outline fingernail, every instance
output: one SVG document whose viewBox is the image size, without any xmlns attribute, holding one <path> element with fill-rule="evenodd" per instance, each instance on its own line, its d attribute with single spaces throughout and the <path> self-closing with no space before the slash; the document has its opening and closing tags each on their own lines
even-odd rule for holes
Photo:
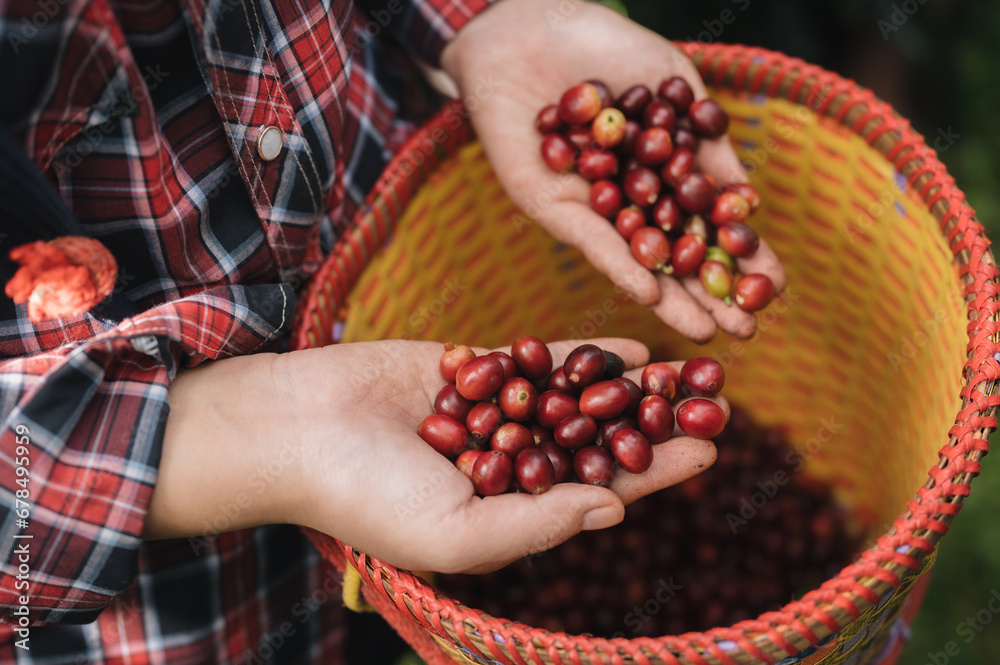
<svg viewBox="0 0 1000 665">
<path fill-rule="evenodd" d="M 583 531 L 603 529 L 607 528 L 619 523 L 624 516 L 618 507 L 614 505 L 608 505 L 591 510 L 585 514 L 582 527 Z"/>
</svg>

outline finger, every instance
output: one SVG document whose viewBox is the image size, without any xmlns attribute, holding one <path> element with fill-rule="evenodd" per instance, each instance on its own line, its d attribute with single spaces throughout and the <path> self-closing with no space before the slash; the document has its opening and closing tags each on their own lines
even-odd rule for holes
<svg viewBox="0 0 1000 665">
<path fill-rule="evenodd" d="M 715 445 L 710 441 L 681 436 L 653 446 L 653 462 L 648 470 L 640 474 L 632 474 L 619 470 L 610 487 L 621 499 L 623 503 L 627 505 L 644 496 L 681 482 L 709 468 L 716 461 L 717 453 Z"/>
<path fill-rule="evenodd" d="M 787 285 L 787 276 L 777 256 L 765 241 L 761 240 L 758 248 L 754 254 L 750 257 L 737 260 L 739 271 L 744 274 L 760 273 L 768 276 L 774 284 L 776 293 L 782 293 Z"/>
<path fill-rule="evenodd" d="M 694 277 L 682 278 L 683 286 L 701 306 L 710 313 L 720 328 L 738 339 L 747 339 L 753 335 L 756 329 L 757 321 L 753 314 L 745 312 L 734 305 L 728 305 L 721 299 L 713 297 L 706 293 L 699 280 Z"/>
<path fill-rule="evenodd" d="M 684 288 L 676 278 L 661 274 L 656 277 L 659 284 L 661 296 L 659 301 L 649 308 L 666 324 L 694 342 L 703 343 L 710 341 L 714 337 L 717 328 L 716 323 L 709 312 L 696 301 Z"/>
<path fill-rule="evenodd" d="M 571 351 L 584 344 L 594 344 L 602 349 L 616 354 L 622 358 L 627 368 L 643 366 L 649 362 L 649 351 L 645 344 L 635 340 L 623 338 L 595 338 L 584 340 L 564 340 L 553 342 L 547 344 L 553 358 L 553 368 L 561 366 Z M 477 348 L 473 350 L 479 355 L 490 353 L 488 349 Z M 511 353 L 511 347 L 507 346 L 492 350 Z"/>
<path fill-rule="evenodd" d="M 660 299 L 659 287 L 653 274 L 638 264 L 632 255 L 630 247 L 610 222 L 594 212 L 586 203 L 575 201 L 565 201 L 553 205 L 539 213 L 539 220 L 553 237 L 580 250 L 591 264 L 639 302 L 645 305 L 651 305 Z"/>
<path fill-rule="evenodd" d="M 720 186 L 735 183 L 744 183 L 748 181 L 746 174 L 730 142 L 727 134 L 715 139 L 701 139 L 696 156 L 695 162 L 698 169 L 711 175 L 715 178 Z"/>
<path fill-rule="evenodd" d="M 548 550 L 583 530 L 607 528 L 620 522 L 624 515 L 624 506 L 616 494 L 607 489 L 565 482 L 540 495 L 512 494 L 470 499 L 457 514 L 438 530 L 445 542 L 439 544 L 437 550 L 450 553 L 438 568 L 439 572 L 461 572 L 480 573 L 498 569 L 519 558 Z M 479 562 L 474 567 L 468 567 L 469 560 Z"/>
</svg>

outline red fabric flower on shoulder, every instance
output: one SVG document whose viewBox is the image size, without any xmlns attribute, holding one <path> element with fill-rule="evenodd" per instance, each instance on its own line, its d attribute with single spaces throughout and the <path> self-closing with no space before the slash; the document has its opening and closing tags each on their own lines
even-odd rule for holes
<svg viewBox="0 0 1000 665">
<path fill-rule="evenodd" d="M 27 302 L 29 319 L 34 323 L 50 318 L 74 316 L 86 312 L 106 298 L 112 291 L 116 282 L 117 266 L 115 258 L 99 241 L 86 237 L 66 236 L 47 241 L 37 241 L 20 246 L 10 251 L 10 258 L 21 266 L 5 287 L 5 294 L 18 304 Z"/>
</svg>

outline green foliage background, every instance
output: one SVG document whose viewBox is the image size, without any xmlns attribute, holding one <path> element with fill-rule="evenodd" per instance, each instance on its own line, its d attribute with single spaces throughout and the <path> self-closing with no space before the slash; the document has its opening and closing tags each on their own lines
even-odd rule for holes
<svg viewBox="0 0 1000 665">
<path fill-rule="evenodd" d="M 855 80 L 895 106 L 931 143 L 941 130 L 961 136 L 940 155 L 993 237 L 1000 231 L 1000 121 L 1000 2 L 944 0 L 804 2 L 800 0 L 708 0 L 666 3 L 660 0 L 617 0 L 610 3 L 627 12 L 634 20 L 672 39 L 744 43 L 777 50 L 825 67 Z M 1000 618 L 987 608 L 994 591 L 1000 598 L 1000 526 L 996 523 L 1000 502 L 1000 471 L 995 460 L 987 458 L 969 499 L 941 547 L 930 590 L 900 665 L 982 665 L 1000 662 Z M 718 20 L 726 9 L 736 17 L 727 25 Z"/>
</svg>

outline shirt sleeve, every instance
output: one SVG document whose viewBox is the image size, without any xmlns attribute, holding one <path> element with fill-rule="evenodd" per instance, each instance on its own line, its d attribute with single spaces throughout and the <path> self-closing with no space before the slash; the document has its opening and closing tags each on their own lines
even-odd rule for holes
<svg viewBox="0 0 1000 665">
<path fill-rule="evenodd" d="M 462 27 L 479 13 L 498 0 L 360 0 L 359 4 L 362 25 L 369 35 L 376 35 L 383 30 L 387 31 L 424 61 L 436 67 L 440 65 L 441 52 Z"/>
<path fill-rule="evenodd" d="M 168 410 L 167 390 L 178 369 L 215 359 L 252 353 L 279 336 L 290 326 L 295 294 L 287 284 L 220 287 L 147 310 L 84 342 L 65 348 L 6 360 L 0 364 L 0 518 L 0 622 L 19 624 L 92 622 L 135 578 L 143 525 L 156 480 Z"/>
</svg>

